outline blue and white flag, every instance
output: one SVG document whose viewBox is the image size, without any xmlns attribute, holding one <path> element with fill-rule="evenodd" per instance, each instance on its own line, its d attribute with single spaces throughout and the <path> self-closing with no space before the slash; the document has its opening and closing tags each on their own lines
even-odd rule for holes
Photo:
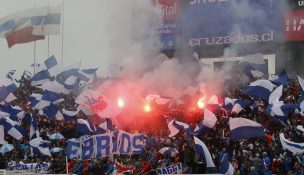
<svg viewBox="0 0 304 175">
<path fill-rule="evenodd" d="M 82 135 L 89 135 L 93 133 L 95 133 L 95 128 L 92 127 L 88 120 L 81 119 L 77 119 L 76 130 L 76 131 Z"/>
<path fill-rule="evenodd" d="M 33 93 L 29 98 L 29 104 L 34 108 L 40 110 L 50 105 L 52 103 L 49 101 L 42 100 L 42 96 L 41 94 L 37 94 Z"/>
<path fill-rule="evenodd" d="M 14 93 L 17 89 L 17 87 L 15 83 L 11 80 L 7 78 L 4 78 L 0 79 L 0 86 L 3 86 L 7 88 L 10 92 Z"/>
<path fill-rule="evenodd" d="M 298 80 L 302 90 L 303 93 L 304 91 L 304 81 L 300 76 L 296 76 L 298 77 Z"/>
<path fill-rule="evenodd" d="M 269 80 L 265 80 L 261 79 L 263 80 L 257 80 L 251 83 L 250 84 L 250 85 L 245 87 L 243 90 L 243 91 L 245 94 L 260 98 L 268 101 L 269 97 L 271 93 L 275 87 L 274 83 L 273 85 Z"/>
<path fill-rule="evenodd" d="M 265 136 L 265 133 L 262 126 L 258 123 L 248 119 L 244 118 L 230 118 L 229 123 L 232 139 L 236 140 L 252 138 L 253 137 L 260 137 Z"/>
<path fill-rule="evenodd" d="M 283 148 L 284 148 L 290 151 L 294 154 L 302 154 L 304 151 L 304 143 L 298 143 L 290 141 L 286 139 L 285 138 L 283 133 L 280 133 L 280 140 Z"/>
<path fill-rule="evenodd" d="M 63 120 L 64 118 L 62 114 L 58 108 L 58 107 L 52 104 L 51 104 L 38 112 L 40 113 L 38 114 L 45 115 L 50 119 L 53 120 Z"/>
<path fill-rule="evenodd" d="M 210 109 L 205 108 L 204 111 L 204 117 L 196 127 L 194 130 L 194 135 L 195 135 L 199 134 L 203 132 L 203 133 L 212 129 L 215 125 L 217 121 L 217 118 L 214 113 L 209 110 Z"/>
<path fill-rule="evenodd" d="M 170 132 L 169 136 L 167 137 L 173 137 L 178 134 L 180 130 L 173 125 L 173 122 L 176 120 L 175 119 L 171 120 L 168 124 L 168 128 Z"/>
<path fill-rule="evenodd" d="M 88 75 L 93 75 L 97 73 L 95 72 L 99 69 L 98 68 L 95 68 L 91 69 L 84 69 L 80 71 Z"/>
<path fill-rule="evenodd" d="M 51 78 L 52 77 L 56 76 L 59 70 L 59 67 L 56 59 L 54 55 L 50 56 L 52 57 L 47 58 L 41 66 L 39 66 L 39 69 L 37 73 L 33 76 L 32 81 L 32 86 L 42 85 L 45 83 L 49 82 Z"/>
<path fill-rule="evenodd" d="M 226 175 L 234 175 L 235 170 L 231 163 L 230 163 L 226 154 L 225 154 L 222 159 L 221 161 L 220 159 L 220 164 L 219 173 Z"/>
<path fill-rule="evenodd" d="M 20 121 L 17 116 L 4 111 L 0 111 L 0 117 L 3 118 L 7 118 L 5 117 L 9 118 L 15 122 L 19 124 L 20 124 Z M 1 105 L 0 108 L 2 107 Z"/>
<path fill-rule="evenodd" d="M 40 86 L 37 86 L 40 88 L 44 90 L 48 90 L 48 91 L 60 94 L 60 93 L 67 94 L 68 94 L 72 91 L 67 89 L 64 87 L 65 86 L 59 83 L 55 80 L 54 81 L 50 81 L 45 83 Z"/>
<path fill-rule="evenodd" d="M 240 61 L 240 65 L 243 70 L 247 76 L 251 79 L 254 79 L 263 77 L 266 72 L 267 68 L 266 69 L 266 64 L 264 58 L 262 54 L 253 54 L 255 55 L 250 55 L 246 56 Z"/>
<path fill-rule="evenodd" d="M 216 173 L 217 171 L 217 170 L 214 163 L 210 153 L 207 147 L 206 146 L 201 140 L 194 136 L 194 139 L 196 151 L 204 161 L 206 165 L 207 169 L 206 173 Z"/>
<path fill-rule="evenodd" d="M 34 148 L 35 149 L 39 150 L 43 155 L 51 156 L 50 150 L 49 147 L 50 141 L 42 140 L 42 138 L 38 137 L 40 138 L 37 138 L 30 140 L 30 146 Z"/>
<path fill-rule="evenodd" d="M 88 79 L 89 77 L 89 82 L 91 82 L 95 81 L 97 77 L 96 72 L 98 68 L 94 68 L 96 69 L 85 69 L 81 70 L 82 75 L 83 73 Z"/>
<path fill-rule="evenodd" d="M 238 99 L 232 99 L 228 97 L 226 97 L 225 100 L 224 104 L 222 108 L 228 112 L 230 112 L 232 109 L 234 105 L 237 100 Z"/>
<path fill-rule="evenodd" d="M 284 71 L 283 71 L 277 76 L 273 76 L 268 79 L 274 84 L 278 86 L 283 85 L 287 85 L 289 79 L 287 73 Z"/>
<path fill-rule="evenodd" d="M 37 16 L 34 18 L 32 18 L 33 32 L 32 30 L 33 35 L 56 35 L 60 34 L 61 13 L 62 9 L 62 5 L 57 5 L 57 6 L 50 7 L 52 6 L 47 7 L 47 14 L 44 16 Z"/>
<path fill-rule="evenodd" d="M 264 75 L 265 74 L 261 71 L 255 68 L 250 64 L 246 65 L 243 65 L 246 67 L 242 68 L 245 70 L 243 70 L 248 77 L 252 80 L 254 80 L 258 78 L 262 78 Z"/>
<path fill-rule="evenodd" d="M 298 125 L 297 128 L 299 130 L 303 132 L 304 132 L 304 127 L 302 125 Z"/>
<path fill-rule="evenodd" d="M 50 75 L 48 71 L 49 70 L 42 70 L 38 72 L 32 77 L 32 80 L 31 85 L 34 86 L 40 85 L 50 81 L 51 76 Z"/>
<path fill-rule="evenodd" d="M 282 95 L 283 85 L 281 85 L 275 89 L 271 94 L 269 98 L 269 105 L 268 105 L 266 110 L 264 110 L 272 116 L 276 116 L 287 117 L 289 112 L 300 107 L 296 104 L 284 104 L 284 102 L 282 101 L 280 101 L 280 99 Z"/>
<path fill-rule="evenodd" d="M 189 134 L 192 134 L 193 132 L 189 125 L 185 123 L 177 121 L 174 119 L 173 124 L 173 126 L 177 128 L 178 130 L 183 131 L 184 131 Z"/>
<path fill-rule="evenodd" d="M 40 134 L 36 118 L 35 116 L 31 116 L 31 120 L 30 131 L 30 140 L 37 138 L 40 138 Z"/>
<path fill-rule="evenodd" d="M 78 111 L 71 111 L 64 109 L 62 109 L 62 114 L 65 121 L 68 121 L 76 119 L 77 114 L 78 116 Z"/>
<path fill-rule="evenodd" d="M 162 148 L 158 151 L 158 152 L 162 154 L 163 155 L 170 157 L 176 157 L 176 156 L 179 152 L 176 148 L 166 147 Z"/>
<path fill-rule="evenodd" d="M 58 104 L 64 101 L 64 100 L 61 94 L 60 94 L 46 90 L 45 90 L 42 95 L 42 96 L 41 100 L 48 101 L 52 103 L 53 104 Z"/>
<path fill-rule="evenodd" d="M 52 57 L 47 58 L 44 62 L 45 65 L 47 70 L 51 69 L 56 66 L 58 65 L 57 61 L 54 55 L 50 56 Z"/>
<path fill-rule="evenodd" d="M 42 67 L 46 67 L 45 68 L 49 73 L 51 77 L 53 77 L 57 75 L 59 70 L 60 70 L 58 63 L 54 55 L 51 56 L 44 61 L 44 66 Z"/>
<path fill-rule="evenodd" d="M 249 101 L 241 100 L 237 100 L 234 105 L 231 111 L 231 113 L 236 113 L 237 114 L 243 110 L 243 109 L 249 105 Z"/>
<path fill-rule="evenodd" d="M 17 140 L 18 140 L 22 139 L 25 134 L 25 132 L 24 128 L 20 127 L 17 123 L 9 118 L 4 118 L 6 119 L 0 119 L 0 125 L 3 125 L 5 132 L 6 133 L 10 135 Z"/>
<path fill-rule="evenodd" d="M 25 115 L 25 113 L 19 106 L 3 105 L 4 106 L 0 106 L 0 109 L 1 111 L 9 114 L 9 117 L 15 121 L 18 121 L 23 119 Z"/>
<path fill-rule="evenodd" d="M 10 144 L 6 144 L 0 147 L 0 153 L 4 153 L 2 154 L 9 152 L 14 149 L 14 145 Z"/>
<path fill-rule="evenodd" d="M 12 102 L 12 101 L 17 99 L 15 96 L 7 87 L 3 86 L 1 87 L 0 88 L 0 103 L 3 104 Z"/>
<path fill-rule="evenodd" d="M 50 7 L 46 7 L 32 8 L 10 14 L 0 19 L 0 37 L 5 37 L 10 33 L 15 30 L 17 30 L 28 27 L 32 27 L 32 33 L 34 36 L 41 35 L 59 34 L 60 30 L 61 9 L 62 4 L 58 6 Z"/>
<path fill-rule="evenodd" d="M 64 83 L 68 78 L 77 74 L 80 68 L 81 63 L 80 61 L 76 63 L 66 67 L 62 69 L 58 75 L 57 76 L 57 81 L 62 84 L 64 85 Z"/>
</svg>

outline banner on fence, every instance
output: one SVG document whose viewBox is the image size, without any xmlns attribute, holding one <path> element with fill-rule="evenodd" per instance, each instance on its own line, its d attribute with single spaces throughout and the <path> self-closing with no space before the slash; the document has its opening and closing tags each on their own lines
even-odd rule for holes
<svg viewBox="0 0 304 175">
<path fill-rule="evenodd" d="M 44 163 L 25 163 L 21 162 L 17 163 L 14 161 L 10 161 L 8 164 L 8 165 L 7 169 L 11 171 L 14 170 L 44 170 L 44 171 L 48 170 L 50 163 L 42 162 Z"/>
<path fill-rule="evenodd" d="M 182 173 L 182 163 L 179 162 L 179 163 L 163 168 L 158 168 L 157 171 L 158 169 L 158 174 L 177 174 L 175 173 L 180 174 Z"/>
<path fill-rule="evenodd" d="M 132 134 L 122 131 L 118 130 L 118 131 L 109 132 L 109 133 L 90 136 L 84 138 L 78 139 L 72 139 L 68 140 L 67 151 L 67 155 L 69 159 L 83 159 L 81 160 L 95 158 L 107 157 L 114 154 L 140 154 L 143 149 L 143 134 Z"/>
</svg>

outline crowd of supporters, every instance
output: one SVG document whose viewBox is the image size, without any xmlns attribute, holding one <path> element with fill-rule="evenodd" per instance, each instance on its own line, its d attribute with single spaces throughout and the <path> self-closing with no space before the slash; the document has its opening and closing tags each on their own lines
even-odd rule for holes
<svg viewBox="0 0 304 175">
<path fill-rule="evenodd" d="M 304 125 L 304 118 L 297 110 L 290 112 L 287 117 L 287 121 L 282 121 L 280 118 L 272 117 L 266 113 L 267 101 L 259 100 L 256 108 L 247 107 L 238 114 L 229 114 L 224 110 L 218 110 L 214 112 L 218 119 L 216 125 L 211 131 L 200 134 L 198 138 L 204 142 L 207 146 L 217 167 L 219 167 L 219 162 L 223 155 L 227 155 L 231 163 L 235 169 L 235 174 L 250 175 L 268 174 L 297 175 L 304 175 L 304 155 L 294 155 L 289 151 L 283 148 L 280 142 L 279 133 L 284 133 L 286 138 L 295 142 L 304 143 L 304 133 L 296 128 L 299 125 Z M 183 113 L 182 108 L 174 111 L 168 109 L 164 109 L 153 117 L 158 117 L 161 121 L 153 125 L 146 123 L 148 130 L 144 130 L 139 128 L 123 128 L 128 132 L 139 132 L 144 134 L 145 145 L 144 150 L 140 155 L 115 155 L 112 157 L 88 160 L 68 160 L 68 170 L 77 174 L 83 174 L 96 175 L 109 174 L 119 171 L 119 169 L 125 169 L 128 174 L 157 174 L 157 168 L 163 168 L 181 162 L 183 167 L 182 170 L 184 174 L 203 174 L 206 168 L 204 160 L 197 154 L 192 136 L 184 132 L 179 132 L 179 134 L 171 138 L 168 137 L 169 131 L 165 121 L 164 114 L 173 116 L 176 120 L 187 122 L 193 128 L 203 117 L 203 111 L 197 111 L 189 116 L 190 114 Z M 0 155 L 0 164 L 2 169 L 8 168 L 17 163 L 48 164 L 47 172 L 52 173 L 64 173 L 66 170 L 66 158 L 65 153 L 66 145 L 66 141 L 71 138 L 78 138 L 79 136 L 76 130 L 75 121 L 63 121 L 49 120 L 47 116 L 41 115 L 35 110 L 29 106 L 28 101 L 29 96 L 33 93 L 41 93 L 41 89 L 31 86 L 31 81 L 30 77 L 23 76 L 18 82 L 19 86 L 14 95 L 18 98 L 10 104 L 19 106 L 27 113 L 37 117 L 37 121 L 40 132 L 40 136 L 45 140 L 51 140 L 50 147 L 59 147 L 64 149 L 62 152 L 52 153 L 52 157 L 47 156 L 37 153 L 33 153 L 30 148 L 28 136 L 24 137 L 21 141 L 17 141 L 9 135 L 5 133 L 5 140 L 14 145 L 14 149 L 10 152 Z M 254 138 L 236 141 L 231 139 L 228 121 L 230 117 L 243 117 L 260 123 L 263 127 L 266 133 L 265 137 Z M 301 98 L 301 88 L 297 80 L 289 80 L 288 85 L 284 86 L 283 95 L 283 101 L 286 103 L 298 103 Z M 242 94 L 241 85 L 230 87 L 223 95 L 231 98 L 246 99 L 253 100 L 249 96 Z M 77 106 L 75 103 L 76 94 L 71 93 L 65 96 L 65 101 L 58 106 L 61 109 L 66 109 L 75 110 Z M 158 151 L 164 147 L 168 147 L 177 148 L 178 153 L 174 155 L 163 155 Z M 47 137 L 54 133 L 60 133 L 66 138 L 59 140 L 52 140 Z M 23 122 L 20 124 L 29 133 L 30 127 L 29 123 Z M 81 112 L 76 118 L 82 118 Z M 90 116 L 94 118 L 98 116 Z"/>
</svg>

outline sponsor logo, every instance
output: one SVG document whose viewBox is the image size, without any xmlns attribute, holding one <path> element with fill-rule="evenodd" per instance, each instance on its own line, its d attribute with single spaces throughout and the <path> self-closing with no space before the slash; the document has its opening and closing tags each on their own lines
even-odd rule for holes
<svg viewBox="0 0 304 175">
<path fill-rule="evenodd" d="M 294 31 L 292 32 L 301 31 L 304 24 L 304 20 L 303 18 L 301 19 L 287 19 L 286 22 L 286 26 L 285 31 L 287 32 Z"/>
<path fill-rule="evenodd" d="M 161 6 L 161 10 L 163 17 L 164 20 L 174 20 L 179 16 L 180 10 L 180 0 L 157 0 L 159 5 Z"/>
<path fill-rule="evenodd" d="M 304 39 L 304 11 L 302 10 L 294 10 L 296 11 L 291 11 L 286 13 L 285 16 L 285 29 L 284 33 L 285 35 L 285 39 L 288 41 L 303 41 Z"/>
<path fill-rule="evenodd" d="M 299 0 L 298 2 L 298 6 L 304 6 L 304 1 L 303 0 Z"/>
<path fill-rule="evenodd" d="M 162 12 L 163 16 L 165 16 L 176 15 L 177 13 L 177 3 L 172 4 L 174 5 L 165 5 L 167 4 L 162 5 Z"/>
<path fill-rule="evenodd" d="M 274 39 L 274 33 L 272 29 L 269 33 L 259 34 L 246 34 L 238 33 L 234 35 L 223 36 L 209 37 L 199 38 L 195 38 L 189 39 L 189 45 L 193 47 L 199 46 L 210 45 L 220 45 L 229 44 L 248 43 L 266 42 L 273 41 Z"/>
</svg>

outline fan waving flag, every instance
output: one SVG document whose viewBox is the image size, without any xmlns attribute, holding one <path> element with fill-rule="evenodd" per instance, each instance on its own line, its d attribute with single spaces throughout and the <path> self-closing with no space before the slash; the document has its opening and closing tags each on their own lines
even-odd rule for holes
<svg viewBox="0 0 304 175">
<path fill-rule="evenodd" d="M 275 86 L 276 85 L 272 84 L 269 80 L 258 80 L 251 83 L 250 84 L 250 85 L 244 88 L 243 91 L 245 94 L 260 98 L 264 100 L 268 101 L 268 99 Z"/>
<path fill-rule="evenodd" d="M 234 175 L 235 170 L 231 163 L 230 163 L 226 154 L 225 154 L 222 159 L 221 161 L 220 159 L 220 164 L 219 173 L 226 175 Z"/>
<path fill-rule="evenodd" d="M 272 83 L 278 86 L 282 85 L 286 85 L 287 84 L 289 79 L 287 73 L 284 71 L 283 71 L 276 77 L 271 77 L 270 80 Z"/>
<path fill-rule="evenodd" d="M 216 173 L 217 171 L 217 170 L 213 161 L 210 153 L 208 149 L 204 143 L 199 139 L 196 137 L 194 137 L 194 139 L 196 151 L 205 162 L 207 169 L 207 173 L 211 173 L 209 174 Z"/>
<path fill-rule="evenodd" d="M 54 120 L 63 120 L 64 118 L 64 117 L 60 111 L 59 111 L 58 107 L 52 104 L 50 104 L 50 105 L 43 109 L 39 111 L 39 114 L 43 115 L 43 114 L 47 116 L 49 119 Z"/>
<path fill-rule="evenodd" d="M 76 116 L 78 113 L 77 111 L 71 111 L 64 109 L 62 109 L 62 113 L 64 120 L 68 121 L 73 120 L 74 120 Z"/>
<path fill-rule="evenodd" d="M 270 114 L 272 116 L 278 116 L 285 117 L 287 118 L 283 120 L 287 120 L 288 113 L 293 110 L 297 108 L 300 108 L 300 106 L 296 104 L 284 104 L 284 102 L 282 101 L 280 101 L 280 99 L 282 95 L 283 85 L 281 85 L 275 89 L 271 94 L 269 98 L 269 104 L 267 107 L 266 112 Z"/>
<path fill-rule="evenodd" d="M 228 97 L 226 97 L 225 100 L 225 102 L 222 108 L 223 109 L 227 112 L 230 112 L 232 109 L 237 100 L 238 99 L 232 99 Z"/>
<path fill-rule="evenodd" d="M 17 99 L 10 91 L 7 87 L 3 86 L 1 87 L 0 88 L 0 100 L 1 104 L 8 103 L 16 99 Z"/>
<path fill-rule="evenodd" d="M 42 138 L 38 137 L 40 138 L 37 138 L 30 140 L 30 145 L 33 149 L 34 147 L 34 150 L 37 150 L 44 155 L 51 156 L 50 150 L 49 147 L 50 142 L 46 140 L 42 140 Z"/>
<path fill-rule="evenodd" d="M 174 126 L 173 123 L 175 120 L 174 118 L 173 121 L 172 119 L 169 123 L 168 121 L 168 128 L 170 132 L 169 137 L 173 137 L 177 134 L 179 133 L 179 129 Z"/>
<path fill-rule="evenodd" d="M 181 131 L 185 131 L 187 133 L 192 135 L 193 133 L 193 132 L 189 125 L 185 123 L 177 121 L 174 119 L 173 123 L 172 123 L 174 127 L 175 127 L 179 130 Z"/>
<path fill-rule="evenodd" d="M 18 140 L 22 139 L 25 134 L 25 132 L 24 128 L 20 127 L 14 120 L 13 122 L 10 118 L 6 118 L 4 119 L 0 119 L 0 125 L 3 125 L 5 132 L 6 133 L 7 133 L 17 140 Z"/>
<path fill-rule="evenodd" d="M 30 140 L 37 138 L 40 138 L 40 134 L 36 118 L 35 116 L 31 116 L 31 120 L 30 131 Z"/>
<path fill-rule="evenodd" d="M 84 135 L 89 135 L 95 132 L 95 128 L 92 128 L 92 127 L 89 122 L 88 120 L 81 119 L 77 119 L 76 129 L 79 134 Z"/>
<path fill-rule="evenodd" d="M 231 113 L 235 113 L 237 114 L 242 111 L 245 107 L 249 105 L 250 103 L 249 101 L 241 100 L 237 100 L 234 105 L 231 111 Z"/>
<path fill-rule="evenodd" d="M 205 133 L 207 131 L 211 130 L 215 125 L 217 121 L 217 118 L 214 113 L 209 110 L 210 109 L 205 108 L 204 111 L 204 119 L 198 124 L 194 130 L 194 135 L 200 134 L 201 132 Z"/>
<path fill-rule="evenodd" d="M 241 139 L 245 139 L 255 137 L 260 137 L 265 136 L 265 133 L 261 125 L 258 123 L 248 119 L 242 118 L 231 118 L 229 122 L 232 139 L 237 140 Z"/>
<path fill-rule="evenodd" d="M 290 151 L 294 154 L 302 154 L 304 151 L 304 143 L 298 143 L 290 141 L 285 138 L 283 133 L 280 133 L 280 140 L 283 148 L 284 148 Z"/>
</svg>

